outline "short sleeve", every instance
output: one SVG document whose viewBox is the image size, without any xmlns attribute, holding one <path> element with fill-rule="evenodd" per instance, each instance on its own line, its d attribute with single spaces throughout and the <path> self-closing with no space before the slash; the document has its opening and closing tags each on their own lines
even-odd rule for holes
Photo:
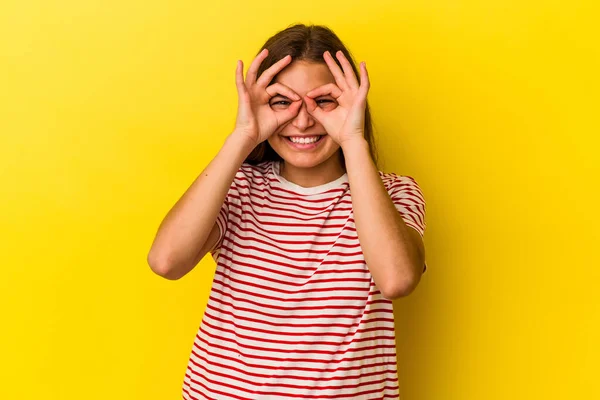
<svg viewBox="0 0 600 400">
<path fill-rule="evenodd" d="M 417 182 L 411 176 L 401 176 L 393 174 L 385 174 L 387 175 L 384 179 L 387 183 L 386 187 L 395 207 L 401 215 L 407 226 L 414 229 L 423 237 L 426 227 L 425 215 L 426 213 L 426 206 L 423 193 Z M 424 271 L 428 268 L 425 264 Z"/>
<path fill-rule="evenodd" d="M 223 241 L 227 227 L 228 215 L 228 211 L 229 209 L 228 204 L 228 200 L 227 195 L 221 207 L 217 216 L 216 223 L 219 229 L 219 233 L 218 240 L 210 251 L 213 258 L 216 261 L 218 257 L 219 251 Z"/>
<path fill-rule="evenodd" d="M 215 261 L 218 261 L 219 252 L 224 239 L 228 228 L 229 214 L 231 199 L 233 193 L 235 193 L 236 189 L 235 179 L 234 179 L 226 196 L 217 216 L 216 223 L 219 229 L 219 233 L 218 240 L 210 251 L 211 255 Z"/>
</svg>

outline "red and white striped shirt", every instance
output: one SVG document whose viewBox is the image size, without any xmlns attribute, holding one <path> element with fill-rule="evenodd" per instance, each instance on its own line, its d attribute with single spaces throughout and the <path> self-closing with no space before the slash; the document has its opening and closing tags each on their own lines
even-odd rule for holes
<svg viewBox="0 0 600 400">
<path fill-rule="evenodd" d="M 280 162 L 264 162 L 258 165 L 243 164 L 237 173 L 217 218 L 221 234 L 217 244 L 211 252 L 217 264 L 209 300 L 191 352 L 183 384 L 183 399 L 198 399 L 395 399 L 399 397 L 393 308 L 391 301 L 383 297 L 375 285 L 363 256 L 355 227 L 347 175 L 321 186 L 306 188 L 293 184 L 279 175 Z M 425 202 L 419 186 L 411 177 L 380 172 L 381 179 L 406 224 L 423 235 L 425 228 Z"/>
</svg>

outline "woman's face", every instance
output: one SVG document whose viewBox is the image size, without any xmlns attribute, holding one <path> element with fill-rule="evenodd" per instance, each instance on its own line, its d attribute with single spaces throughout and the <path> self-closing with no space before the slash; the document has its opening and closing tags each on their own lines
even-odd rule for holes
<svg viewBox="0 0 600 400">
<path fill-rule="evenodd" d="M 306 103 L 303 102 L 297 116 L 282 126 L 269 137 L 268 142 L 275 151 L 288 163 L 299 168 L 311 168 L 319 165 L 329 160 L 335 155 L 335 162 L 340 162 L 337 154 L 340 148 L 326 132 L 323 126 L 312 116 L 308 113 Z M 335 83 L 335 80 L 328 67 L 325 63 L 314 63 L 302 61 L 295 61 L 288 66 L 278 74 L 274 82 L 280 83 L 288 87 L 303 98 L 306 93 L 328 83 Z M 270 99 L 271 108 L 276 112 L 286 109 L 290 104 L 291 100 L 281 95 L 278 95 Z M 329 95 L 315 98 L 318 106 L 325 110 L 333 110 L 338 106 L 334 98 Z"/>
</svg>

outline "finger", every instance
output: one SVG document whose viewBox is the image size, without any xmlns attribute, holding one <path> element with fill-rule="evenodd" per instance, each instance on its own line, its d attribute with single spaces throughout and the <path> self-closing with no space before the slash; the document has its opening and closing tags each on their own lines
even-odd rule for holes
<svg viewBox="0 0 600 400">
<path fill-rule="evenodd" d="M 325 61 L 329 68 L 339 88 L 345 91 L 348 87 L 344 75 L 342 71 L 333 58 L 329 52 L 330 51 L 326 51 L 323 56 Z"/>
<path fill-rule="evenodd" d="M 243 62 L 240 60 L 238 60 L 236 70 L 236 85 L 238 93 L 239 98 L 241 99 L 246 97 L 248 93 L 247 94 L 247 89 L 244 83 L 243 74 Z"/>
<path fill-rule="evenodd" d="M 262 62 L 268 55 L 268 49 L 265 48 L 254 58 L 247 73 L 246 80 L 246 84 L 250 85 L 255 83 L 258 70 Z"/>
<path fill-rule="evenodd" d="M 330 95 L 336 99 L 340 97 L 343 93 L 341 89 L 337 85 L 330 83 L 316 88 L 306 93 L 306 97 L 307 96 L 313 99 L 317 97 L 326 95 Z"/>
<path fill-rule="evenodd" d="M 286 66 L 291 62 L 292 58 L 290 55 L 286 55 L 286 56 L 274 64 L 262 73 L 257 82 L 257 85 L 266 87 L 272 80 L 277 73 L 278 73 Z"/>
<path fill-rule="evenodd" d="M 280 83 L 274 83 L 266 88 L 266 92 L 272 97 L 273 97 L 279 94 L 284 96 L 295 101 L 300 100 L 300 96 L 293 91 L 293 90 L 286 86 Z"/>
<path fill-rule="evenodd" d="M 298 115 L 300 109 L 302 105 L 302 101 L 295 101 L 285 110 L 278 114 L 281 115 L 281 120 L 279 121 L 279 125 L 282 125 L 288 122 Z"/>
<path fill-rule="evenodd" d="M 366 63 L 361 61 L 360 66 L 360 80 L 361 80 L 358 94 L 361 100 L 361 101 L 365 101 L 367 95 L 370 88 L 370 82 L 367 69 L 366 68 Z"/>
<path fill-rule="evenodd" d="M 336 54 L 337 59 L 339 60 L 343 68 L 344 73 L 346 81 L 349 87 L 355 90 L 358 89 L 359 85 L 358 81 L 350 63 L 342 51 L 338 51 Z"/>
<path fill-rule="evenodd" d="M 320 123 L 322 123 L 322 116 L 324 112 L 318 105 L 314 99 L 314 98 L 309 97 L 308 94 L 304 96 L 304 100 L 307 106 L 307 111 Z"/>
</svg>

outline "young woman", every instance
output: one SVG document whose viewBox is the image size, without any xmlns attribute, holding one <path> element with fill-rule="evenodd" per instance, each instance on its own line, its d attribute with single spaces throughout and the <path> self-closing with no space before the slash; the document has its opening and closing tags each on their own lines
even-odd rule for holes
<svg viewBox="0 0 600 400">
<path fill-rule="evenodd" d="M 209 301 L 194 343 L 184 380 L 182 397 L 186 399 L 398 399 L 398 384 L 392 299 L 410 294 L 426 268 L 422 237 L 425 227 L 425 202 L 420 188 L 411 177 L 381 172 L 377 169 L 367 97 L 369 82 L 365 62 L 358 72 L 347 49 L 333 32 L 326 27 L 297 25 L 281 31 L 267 41 L 243 78 L 243 63 L 237 61 L 236 82 L 239 100 L 236 126 L 219 152 L 162 221 L 147 259 L 153 271 L 167 279 L 178 279 L 187 273 L 210 251 L 217 265 Z"/>
</svg>

